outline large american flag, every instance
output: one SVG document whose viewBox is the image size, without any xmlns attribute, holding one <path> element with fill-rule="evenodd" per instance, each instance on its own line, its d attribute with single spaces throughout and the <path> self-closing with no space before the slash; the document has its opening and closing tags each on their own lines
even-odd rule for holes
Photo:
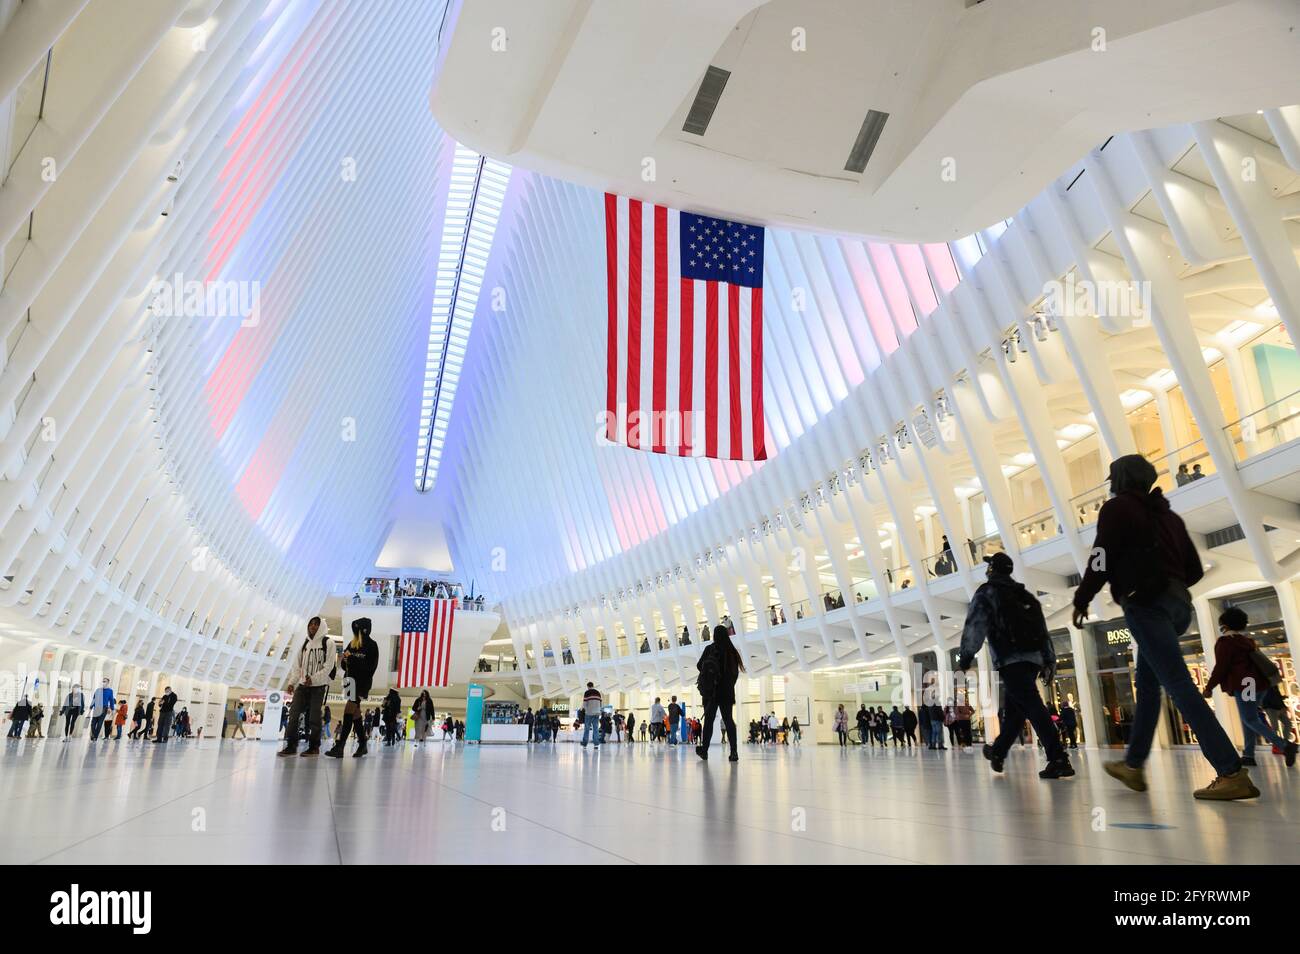
<svg viewBox="0 0 1300 954">
<path fill-rule="evenodd" d="M 432 599 L 424 597 L 404 597 L 402 601 L 402 628 L 397 687 L 444 687 L 450 685 L 449 671 L 450 647 L 453 635 L 456 604 L 456 599 Z"/>
<path fill-rule="evenodd" d="M 605 197 L 608 308 L 606 437 L 613 442 L 658 453 L 737 460 L 766 459 L 763 405 L 762 318 L 764 228 L 698 215 L 607 193 Z"/>
</svg>

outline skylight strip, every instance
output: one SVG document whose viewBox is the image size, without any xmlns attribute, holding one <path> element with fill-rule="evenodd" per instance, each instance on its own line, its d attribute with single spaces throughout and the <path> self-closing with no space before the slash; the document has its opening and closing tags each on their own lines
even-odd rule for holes
<svg viewBox="0 0 1300 954">
<path fill-rule="evenodd" d="M 453 160 L 434 298 L 420 414 L 414 487 L 420 493 L 428 492 L 434 485 L 474 315 L 510 175 L 510 166 L 483 156 L 458 144 Z"/>
</svg>

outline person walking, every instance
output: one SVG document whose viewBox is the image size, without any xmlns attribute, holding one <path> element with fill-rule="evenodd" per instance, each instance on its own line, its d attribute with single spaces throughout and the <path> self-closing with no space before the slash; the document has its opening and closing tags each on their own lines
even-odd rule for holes
<svg viewBox="0 0 1300 954">
<path fill-rule="evenodd" d="M 79 684 L 74 684 L 65 699 L 61 712 L 64 717 L 64 726 L 63 741 L 66 742 L 72 735 L 75 730 L 75 725 L 81 714 L 85 709 L 85 697 Z"/>
<path fill-rule="evenodd" d="M 1048 763 L 1038 776 L 1046 780 L 1072 777 L 1075 772 L 1035 684 L 1040 677 L 1050 686 L 1055 670 L 1055 654 L 1042 608 L 1036 597 L 1011 575 L 1014 565 L 1010 556 L 1000 551 L 987 558 L 987 580 L 976 590 L 969 607 L 962 635 L 958 669 L 968 671 L 976 655 L 987 641 L 993 667 L 998 670 L 1003 683 L 1007 716 L 996 739 L 982 749 L 994 772 L 1000 773 L 1009 750 L 1027 717 L 1044 745 Z"/>
<path fill-rule="evenodd" d="M 587 746 L 589 738 L 594 742 L 594 747 L 598 748 L 602 743 L 600 719 L 603 701 L 601 695 L 592 682 L 588 682 L 583 697 L 583 735 L 580 743 L 583 748 Z"/>
<path fill-rule="evenodd" d="M 1283 753 L 1287 768 L 1295 765 L 1298 745 L 1274 731 L 1261 714 L 1261 701 L 1267 692 L 1281 682 L 1281 675 L 1268 659 L 1259 653 L 1256 642 L 1244 633 L 1249 624 L 1248 615 L 1238 607 L 1229 607 L 1218 618 L 1220 636 L 1214 647 L 1215 664 L 1203 693 L 1205 698 L 1210 698 L 1215 687 L 1220 687 L 1235 700 L 1244 735 L 1242 763 L 1248 766 L 1257 765 L 1254 755 L 1257 738 L 1262 737 Z"/>
<path fill-rule="evenodd" d="M 102 729 L 106 736 L 111 732 L 111 720 L 105 726 L 106 720 L 110 720 L 115 708 L 115 697 L 108 678 L 103 678 L 101 687 L 92 694 L 90 707 L 91 727 L 91 733 L 90 738 L 92 742 L 97 740 Z"/>
<path fill-rule="evenodd" d="M 151 741 L 155 744 L 166 744 L 172 729 L 173 712 L 178 699 L 177 695 L 170 686 L 164 686 L 164 694 L 160 697 L 158 709 L 158 729 L 156 737 Z"/>
<path fill-rule="evenodd" d="M 929 706 L 922 701 L 918 706 L 917 711 L 917 722 L 921 740 L 925 743 L 928 749 L 934 749 L 934 746 L 930 731 L 930 713 Z"/>
<path fill-rule="evenodd" d="M 1181 518 L 1174 513 L 1156 482 L 1156 468 L 1139 453 L 1116 458 L 1108 470 L 1111 496 L 1099 510 L 1093 549 L 1073 600 L 1073 625 L 1082 630 L 1092 598 L 1109 582 L 1111 594 L 1122 610 L 1137 651 L 1135 680 L 1136 703 L 1124 760 L 1103 763 L 1105 771 L 1134 791 L 1147 790 L 1144 768 L 1158 725 L 1163 687 L 1195 736 L 1202 753 L 1215 769 L 1215 780 L 1193 793 L 1196 799 L 1233 800 L 1260 796 L 1232 742 L 1191 678 L 1179 640 L 1190 624 L 1193 614 L 1189 589 L 1204 575 L 1201 560 Z"/>
<path fill-rule="evenodd" d="M 1067 696 L 1059 711 L 1061 736 L 1064 743 L 1072 750 L 1077 749 L 1077 712 L 1073 706 L 1071 697 Z"/>
<path fill-rule="evenodd" d="M 415 747 L 419 747 L 427 738 L 428 732 L 436 717 L 435 707 L 428 690 L 422 690 L 416 700 L 413 708 L 414 716 L 414 733 Z"/>
<path fill-rule="evenodd" d="M 235 713 L 235 727 L 232 732 L 231 739 L 238 737 L 246 740 L 245 724 L 247 720 L 247 710 L 242 702 L 237 702 Z"/>
<path fill-rule="evenodd" d="M 875 741 L 872 727 L 873 719 L 865 704 L 862 704 L 855 715 L 855 719 L 859 735 L 860 743 L 865 747 L 869 738 L 873 746 Z"/>
<path fill-rule="evenodd" d="M 918 718 L 916 713 L 909 706 L 905 704 L 902 714 L 903 729 L 905 736 L 907 747 L 912 748 L 916 743 L 916 732 L 918 725 Z"/>
<path fill-rule="evenodd" d="M 390 687 L 384 698 L 381 708 L 382 719 L 384 731 L 382 744 L 386 746 L 393 746 L 397 744 L 398 738 L 398 720 L 401 709 L 401 697 L 395 688 Z"/>
<path fill-rule="evenodd" d="M 649 730 L 651 743 L 655 741 L 666 718 L 666 712 L 661 703 L 660 697 L 655 697 L 650 709 L 650 723 Z"/>
<path fill-rule="evenodd" d="M 626 718 L 625 727 L 626 738 L 629 743 L 635 741 L 635 737 L 634 732 L 637 724 L 635 718 L 634 712 L 629 711 Z"/>
<path fill-rule="evenodd" d="M 902 713 L 897 706 L 892 706 L 891 711 L 888 715 L 893 744 L 900 747 L 904 742 L 904 726 Z"/>
<path fill-rule="evenodd" d="M 837 734 L 840 747 L 847 747 L 848 719 L 848 715 L 842 702 L 836 710 L 833 721 L 833 729 Z"/>
<path fill-rule="evenodd" d="M 345 744 L 350 732 L 355 731 L 358 743 L 352 757 L 358 758 L 366 755 L 368 731 L 364 725 L 361 703 L 367 698 L 379 660 L 378 644 L 371 638 L 372 621 L 368 618 L 362 617 L 351 622 L 352 638 L 338 659 L 343 673 L 344 716 L 338 737 L 333 747 L 325 753 L 328 757 L 341 758 L 345 755 Z"/>
<path fill-rule="evenodd" d="M 123 727 L 127 720 L 128 706 L 126 699 L 121 699 L 114 719 L 115 735 L 115 742 L 121 739 Z"/>
<path fill-rule="evenodd" d="M 713 637 L 697 661 L 697 686 L 704 709 L 704 718 L 700 738 L 695 750 L 698 757 L 706 761 L 716 719 L 720 714 L 726 743 L 729 743 L 729 762 L 738 762 L 738 738 L 733 712 L 735 701 L 735 686 L 740 672 L 745 671 L 744 664 L 727 627 L 719 625 L 714 628 Z"/>
<path fill-rule="evenodd" d="M 300 757 L 316 757 L 320 755 L 322 707 L 330 684 L 336 675 L 337 661 L 336 647 L 320 617 L 313 617 L 307 623 L 307 634 L 300 645 L 289 672 L 286 690 L 292 697 L 285 729 L 285 745 L 277 754 L 280 758 L 297 755 L 301 722 L 305 721 L 309 744 Z"/>
<path fill-rule="evenodd" d="M 668 741 L 669 745 L 676 745 L 678 741 L 679 730 L 678 729 L 681 717 L 681 708 L 675 695 L 670 698 L 670 703 L 668 707 L 668 718 L 669 722 Z"/>
</svg>

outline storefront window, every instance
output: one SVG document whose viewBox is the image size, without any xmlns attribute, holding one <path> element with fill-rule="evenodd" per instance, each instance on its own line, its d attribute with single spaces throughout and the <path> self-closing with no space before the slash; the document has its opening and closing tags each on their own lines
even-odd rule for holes
<svg viewBox="0 0 1300 954">
<path fill-rule="evenodd" d="M 1101 717 L 1107 745 L 1128 745 L 1136 704 L 1135 679 L 1135 664 L 1130 631 L 1123 617 L 1089 626 L 1097 657 L 1097 673 L 1102 705 Z M 1208 674 L 1204 662 L 1199 631 L 1194 623 L 1180 639 L 1182 654 L 1194 681 L 1201 689 L 1208 682 Z M 1165 696 L 1164 707 L 1170 727 L 1172 743 L 1178 745 L 1196 744 L 1196 738 L 1172 702 Z"/>
<path fill-rule="evenodd" d="M 1048 689 L 1047 703 L 1066 744 L 1082 744 L 1084 739 L 1082 722 L 1079 717 L 1079 697 L 1077 676 L 1069 631 L 1062 629 L 1050 633 L 1057 663 L 1055 677 Z M 1070 718 L 1071 710 L 1074 718 Z"/>
</svg>

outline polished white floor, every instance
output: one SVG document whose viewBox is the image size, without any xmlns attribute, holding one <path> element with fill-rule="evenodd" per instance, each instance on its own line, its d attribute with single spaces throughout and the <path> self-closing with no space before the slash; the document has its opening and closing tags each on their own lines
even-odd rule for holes
<svg viewBox="0 0 1300 954">
<path fill-rule="evenodd" d="M 1198 804 L 1189 793 L 1212 774 L 1194 750 L 1155 753 L 1150 766 L 1151 792 L 1132 794 L 1101 773 L 1099 762 L 1115 753 L 1076 752 L 1076 778 L 1050 783 L 1035 778 L 1039 761 L 1030 749 L 1015 748 L 1003 776 L 994 776 L 978 753 L 746 746 L 737 765 L 718 757 L 702 764 L 687 747 L 609 745 L 586 752 L 574 745 L 468 747 L 439 741 L 421 750 L 375 746 L 364 760 L 276 759 L 272 743 L 233 741 L 89 744 L 85 741 L 0 742 L 0 861 L 11 864 L 496 862 L 565 863 L 1101 863 L 1300 863 L 1300 768 L 1289 771 L 1272 755 L 1252 773 L 1264 796 L 1250 803 Z"/>
</svg>

